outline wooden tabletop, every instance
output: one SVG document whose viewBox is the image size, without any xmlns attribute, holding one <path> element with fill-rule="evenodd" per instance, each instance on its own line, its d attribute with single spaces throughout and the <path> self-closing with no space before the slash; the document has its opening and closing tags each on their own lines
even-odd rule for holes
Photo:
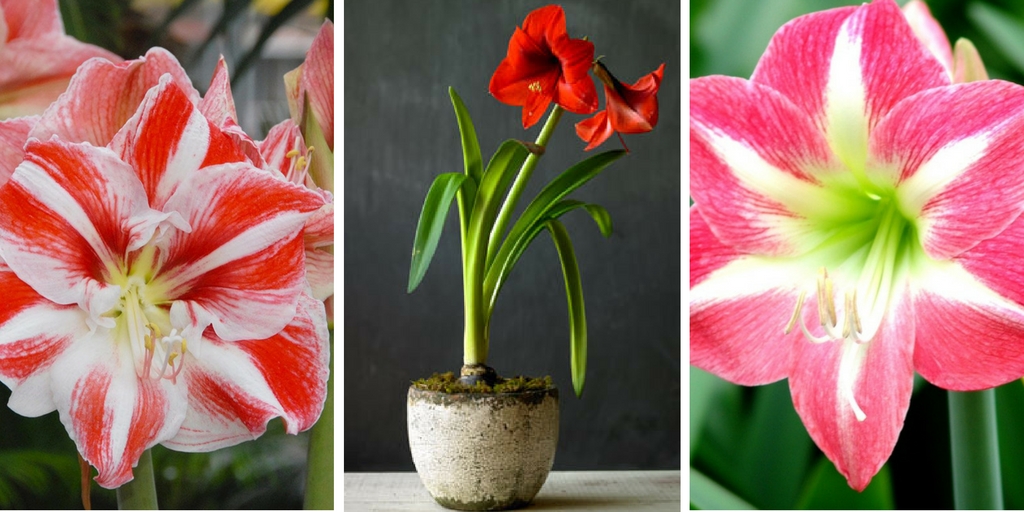
<svg viewBox="0 0 1024 512">
<path fill-rule="evenodd" d="M 572 471 L 552 472 L 531 506 L 523 510 L 565 511 L 602 510 L 613 511 L 680 511 L 680 470 L 666 471 Z M 414 472 L 401 473 L 344 473 L 344 507 L 346 511 L 368 512 L 441 511 L 447 510 L 434 502 Z"/>
</svg>

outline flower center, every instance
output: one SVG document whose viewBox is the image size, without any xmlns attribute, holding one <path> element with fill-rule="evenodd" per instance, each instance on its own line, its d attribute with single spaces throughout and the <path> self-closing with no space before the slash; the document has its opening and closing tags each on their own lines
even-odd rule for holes
<svg viewBox="0 0 1024 512">
<path fill-rule="evenodd" d="M 791 316 L 784 330 L 787 335 L 798 325 L 805 338 L 814 344 L 840 340 L 846 344 L 839 371 L 841 381 L 845 373 L 855 378 L 859 358 L 864 353 L 856 347 L 871 341 L 877 334 L 885 317 L 894 288 L 900 280 L 898 276 L 906 271 L 906 265 L 916 241 L 913 226 L 901 213 L 895 201 L 891 197 L 870 198 L 874 205 L 870 215 L 831 228 L 832 235 L 816 249 L 815 260 L 821 263 L 813 290 L 817 305 L 816 320 L 809 326 L 803 310 L 808 294 L 807 288 L 801 291 Z M 846 397 L 858 419 L 864 420 L 864 415 L 853 396 L 853 386 L 846 386 L 849 391 Z M 835 271 L 831 274 L 827 267 L 832 267 Z"/>
<path fill-rule="evenodd" d="M 119 302 L 108 315 L 116 318 L 117 339 L 126 340 L 130 346 L 138 377 L 156 380 L 163 378 L 174 382 L 182 370 L 187 349 L 187 341 L 171 326 L 168 306 L 169 302 L 163 295 L 164 288 L 154 277 L 154 265 L 156 250 L 151 244 L 142 248 L 126 273 L 113 281 L 121 287 L 122 293 Z"/>
<path fill-rule="evenodd" d="M 533 92 L 535 93 L 539 93 L 542 91 L 542 87 L 539 81 L 534 81 L 528 85 L 528 89 Z"/>
</svg>

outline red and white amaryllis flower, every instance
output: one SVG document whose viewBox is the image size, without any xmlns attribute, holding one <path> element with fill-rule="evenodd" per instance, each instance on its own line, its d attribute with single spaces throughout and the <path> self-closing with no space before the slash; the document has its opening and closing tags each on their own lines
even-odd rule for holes
<svg viewBox="0 0 1024 512">
<path fill-rule="evenodd" d="M 1024 270 L 1018 261 L 1024 243 L 1024 88 L 999 80 L 950 85 L 950 76 L 914 35 L 894 1 L 877 0 L 870 4 L 815 13 L 792 20 L 775 34 L 750 80 L 715 75 L 690 81 L 691 212 L 690 301 L 691 363 L 738 384 L 758 385 L 788 378 L 795 407 L 811 436 L 855 489 L 862 490 L 891 454 L 908 409 L 915 370 L 931 383 L 949 390 L 978 390 L 1006 383 L 1024 374 Z"/>
<path fill-rule="evenodd" d="M 117 55 L 96 46 L 80 42 L 65 34 L 56 0 L 0 0 L 0 119 L 14 117 L 39 114 L 65 90 L 71 77 L 82 63 L 91 58 L 96 57 L 117 62 L 121 60 Z"/>
<path fill-rule="evenodd" d="M 9 406 L 21 415 L 36 416 L 56 410 L 83 457 L 99 470 L 97 480 L 103 487 L 116 488 L 133 477 L 131 470 L 144 450 L 158 443 L 182 451 L 208 451 L 260 436 L 272 417 L 282 417 L 290 434 L 312 427 L 320 413 L 326 393 L 329 347 L 324 305 L 311 297 L 305 277 L 303 226 L 324 203 L 324 196 L 281 179 L 253 165 L 245 156 L 246 148 L 204 115 L 195 92 L 170 73 L 158 74 L 155 86 L 143 89 L 156 58 L 145 64 L 134 63 L 102 68 L 105 80 L 79 81 L 32 129 L 52 136 L 27 139 L 23 160 L 0 191 L 0 283 L 6 294 L 0 309 L 0 381 L 13 390 Z"/>
</svg>

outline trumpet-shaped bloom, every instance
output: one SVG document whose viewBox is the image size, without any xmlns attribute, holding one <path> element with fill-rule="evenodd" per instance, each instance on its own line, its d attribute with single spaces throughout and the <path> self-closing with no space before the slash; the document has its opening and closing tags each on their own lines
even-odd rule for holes
<svg viewBox="0 0 1024 512">
<path fill-rule="evenodd" d="M 88 59 L 96 57 L 117 62 L 122 60 L 113 53 L 93 45 L 83 43 L 65 35 L 56 0 L 0 0 L 0 119 L 14 117 L 39 114 L 64 91 L 77 68 Z"/>
<path fill-rule="evenodd" d="M 0 307 L 0 381 L 13 390 L 9 406 L 21 415 L 36 416 L 56 410 L 83 457 L 99 470 L 98 483 L 112 489 L 133 478 L 131 470 L 144 450 L 158 443 L 183 451 L 208 451 L 260 436 L 271 418 L 281 416 L 290 434 L 310 428 L 318 418 L 326 393 L 329 347 L 324 305 L 311 297 L 304 270 L 304 225 L 325 203 L 322 195 L 278 178 L 251 164 L 240 141 L 208 119 L 192 86 L 183 87 L 173 65 L 158 72 L 157 63 L 170 54 L 151 52 L 146 61 L 111 65 L 91 61 L 85 71 L 103 80 L 73 80 L 68 92 L 34 126 L 23 151 L 23 160 L 0 191 L 0 278 L 6 299 Z"/>
<path fill-rule="evenodd" d="M 650 132 L 658 123 L 658 108 L 657 95 L 664 72 L 664 63 L 658 69 L 640 78 L 633 85 L 627 85 L 620 82 L 606 70 L 603 64 L 597 63 L 594 67 L 595 73 L 604 85 L 606 108 L 590 118 L 576 124 L 576 132 L 581 139 L 588 142 L 587 151 L 596 148 L 616 132 L 632 134 Z"/>
<path fill-rule="evenodd" d="M 595 87 L 588 73 L 594 57 L 594 43 L 580 39 L 569 38 L 566 31 L 565 13 L 560 6 L 551 5 L 532 11 L 524 20 L 522 28 L 517 27 L 510 41 L 506 57 L 501 62 L 492 77 L 489 86 L 489 92 L 502 103 L 523 107 L 522 116 L 523 127 L 528 128 L 538 122 L 552 101 L 569 111 L 581 114 L 589 114 L 597 110 L 598 103 Z"/>
<path fill-rule="evenodd" d="M 741 385 L 760 385 L 788 377 L 794 405 L 810 435 L 855 489 L 862 490 L 891 454 L 908 409 L 915 370 L 933 384 L 952 391 L 978 390 L 999 385 L 1024 375 L 1024 273 L 1016 262 L 1024 247 L 1024 89 L 1002 81 L 984 81 L 950 85 L 950 76 L 915 36 L 893 0 L 877 0 L 870 4 L 815 13 L 792 20 L 775 34 L 750 80 L 719 76 L 691 79 L 690 176 L 694 205 L 691 209 L 690 305 L 691 363 Z"/>
</svg>

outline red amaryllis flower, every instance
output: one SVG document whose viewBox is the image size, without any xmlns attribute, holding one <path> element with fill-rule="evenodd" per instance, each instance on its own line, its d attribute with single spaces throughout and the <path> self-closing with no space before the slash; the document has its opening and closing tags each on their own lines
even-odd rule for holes
<svg viewBox="0 0 1024 512">
<path fill-rule="evenodd" d="M 589 151 L 604 142 L 615 132 L 632 134 L 649 132 L 656 126 L 658 119 L 658 108 L 657 95 L 663 75 L 664 63 L 658 69 L 640 78 L 632 85 L 623 84 L 608 72 L 606 67 L 599 62 L 594 65 L 594 72 L 604 85 L 606 108 L 593 116 L 576 124 L 577 135 L 589 145 L 585 149 Z"/>
<path fill-rule="evenodd" d="M 594 45 L 586 40 L 569 38 L 566 31 L 565 15 L 561 7 L 552 5 L 532 11 L 524 20 L 522 28 L 517 27 L 510 41 L 506 58 L 499 65 L 490 81 L 489 92 L 502 103 L 523 107 L 522 115 L 523 127 L 527 128 L 537 123 L 552 100 L 568 111 L 580 114 L 594 113 L 598 105 L 596 89 L 588 73 L 594 54 Z"/>
<path fill-rule="evenodd" d="M 1024 375 L 1024 270 L 1018 261 L 1024 241 L 1024 87 L 995 79 L 952 85 L 949 72 L 919 43 L 894 0 L 877 0 L 869 4 L 814 13 L 789 22 L 775 34 L 750 80 L 719 75 L 690 80 L 690 181 L 694 205 L 690 212 L 690 362 L 737 384 L 758 385 L 788 378 L 794 405 L 810 435 L 854 489 L 863 490 L 893 451 L 909 406 L 915 372 L 941 388 L 958 391 L 985 390 Z"/>
</svg>

